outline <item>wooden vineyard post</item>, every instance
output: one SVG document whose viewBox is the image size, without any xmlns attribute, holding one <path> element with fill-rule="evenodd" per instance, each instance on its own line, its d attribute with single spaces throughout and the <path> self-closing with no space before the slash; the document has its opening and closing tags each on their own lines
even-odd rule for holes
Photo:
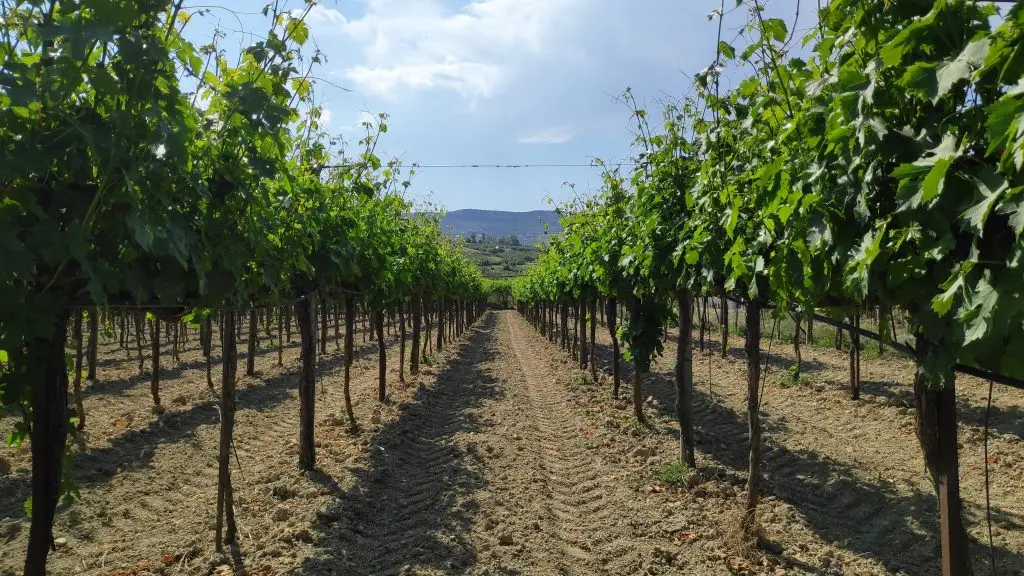
<svg viewBox="0 0 1024 576">
<path fill-rule="evenodd" d="M 76 350 L 75 357 L 73 388 L 73 396 L 76 408 L 76 414 L 78 418 L 77 426 L 77 430 L 82 431 L 85 426 L 85 417 L 84 406 L 81 393 L 83 354 L 82 311 L 77 309 L 73 312 L 74 319 L 72 336 Z"/>
<path fill-rule="evenodd" d="M 235 406 L 234 389 L 237 364 L 237 335 L 234 328 L 235 316 L 233 312 L 229 312 L 225 317 L 225 328 L 222 333 L 223 345 L 222 362 L 221 415 L 219 457 L 219 467 L 215 545 L 217 552 L 223 551 L 223 543 L 231 543 L 235 541 L 236 529 L 233 505 L 233 494 L 230 471 L 230 453 L 233 431 Z M 226 520 L 226 533 L 223 531 Z"/>
<path fill-rule="evenodd" d="M 748 391 L 748 403 L 749 461 L 746 504 L 741 527 L 745 536 L 752 538 L 754 531 L 761 476 L 761 433 L 759 409 L 759 393 L 761 366 L 760 341 L 761 337 L 761 307 L 758 302 L 752 301 L 747 305 L 746 324 L 746 344 Z"/>
<path fill-rule="evenodd" d="M 859 400 L 860 396 L 859 361 L 859 333 L 858 331 L 860 314 L 855 314 L 850 318 L 853 328 L 849 330 L 850 334 L 849 369 L 849 378 L 851 397 L 854 400 Z"/>
<path fill-rule="evenodd" d="M 126 313 L 122 312 L 117 314 L 119 330 L 119 348 L 128 350 L 126 323 L 125 321 Z M 128 357 L 130 360 L 130 352 Z"/>
<path fill-rule="evenodd" d="M 209 312 L 203 323 L 201 331 L 201 339 L 202 353 L 205 359 L 206 369 L 206 378 L 208 387 L 212 392 L 214 389 L 212 378 L 212 317 L 213 312 Z"/>
<path fill-rule="evenodd" d="M 295 311 L 300 333 L 300 357 L 301 363 L 299 389 L 300 407 L 299 438 L 299 466 L 301 470 L 308 471 L 313 470 L 315 463 L 314 436 L 315 378 L 315 362 L 317 353 L 315 323 L 317 293 L 313 292 L 296 303 Z"/>
<path fill-rule="evenodd" d="M 698 312 L 699 329 L 698 334 L 700 351 L 704 352 L 706 319 L 706 302 L 707 298 L 704 297 L 700 299 L 703 304 L 702 310 Z"/>
<path fill-rule="evenodd" d="M 278 306 L 277 322 L 278 366 L 283 366 L 283 325 L 282 327 L 283 314 L 282 307 Z"/>
<path fill-rule="evenodd" d="M 138 310 L 134 316 L 135 322 L 135 327 L 136 347 L 138 355 L 139 369 L 139 373 L 140 377 L 144 375 L 145 366 L 143 348 L 143 334 L 145 323 L 145 314 L 142 310 Z"/>
<path fill-rule="evenodd" d="M 591 370 L 591 375 L 592 379 L 596 384 L 597 380 L 596 353 L 596 335 L 597 313 L 597 298 L 591 298 L 589 302 L 590 314 L 590 341 L 589 362 Z"/>
<path fill-rule="evenodd" d="M 855 361 L 855 377 L 858 394 L 860 393 L 861 379 L 861 365 L 860 358 L 861 354 L 860 333 L 859 331 L 861 327 L 861 316 L 859 313 L 855 315 L 855 326 L 856 330 L 852 338 L 852 345 L 856 348 Z"/>
<path fill-rule="evenodd" d="M 151 379 L 151 393 L 154 403 L 154 410 L 159 413 L 161 410 L 161 402 L 159 393 L 160 353 L 160 331 L 159 320 L 154 317 L 151 326 L 151 366 L 152 370 Z"/>
<path fill-rule="evenodd" d="M 355 318 L 356 313 L 355 306 L 355 302 L 352 296 L 344 296 L 345 320 L 344 355 L 344 375 L 343 394 L 346 412 L 349 420 L 350 430 L 355 431 L 358 426 L 355 417 L 350 394 L 351 368 L 353 363 Z"/>
<path fill-rule="evenodd" d="M 642 389 L 643 375 L 649 368 L 649 358 L 643 357 L 646 352 L 635 354 L 633 360 L 633 370 L 632 399 L 634 414 L 638 423 L 642 425 L 646 424 L 646 420 L 643 409 L 643 398 Z M 638 298 L 634 297 L 630 304 L 630 321 L 641 321 L 646 320 L 641 315 L 644 303 Z"/>
<path fill-rule="evenodd" d="M 406 350 L 406 325 L 404 309 L 405 305 L 405 302 L 400 302 L 398 306 L 399 335 L 400 341 L 399 347 L 400 351 L 399 360 L 399 382 L 405 385 L 404 369 Z"/>
<path fill-rule="evenodd" d="M 438 355 L 443 349 L 443 339 L 445 327 L 445 316 L 444 318 L 446 300 L 444 298 L 440 298 L 437 302 L 436 307 L 437 312 L 436 317 L 436 341 L 435 348 Z"/>
<path fill-rule="evenodd" d="M 338 305 L 334 304 L 331 308 L 331 314 L 333 317 L 334 335 L 333 339 L 335 344 L 335 348 L 336 352 L 342 350 L 341 327 L 342 322 L 340 309 Z"/>
<path fill-rule="evenodd" d="M 877 307 L 877 316 L 878 332 L 880 336 L 877 342 L 879 356 L 882 356 L 884 352 L 884 334 L 886 322 L 884 310 L 882 306 Z"/>
<path fill-rule="evenodd" d="M 328 334 L 329 321 L 328 314 L 329 310 L 326 302 L 324 299 L 320 299 L 320 333 L 319 348 L 320 354 L 327 354 Z M 313 320 L 315 324 L 316 318 L 314 309 L 314 315 Z"/>
<path fill-rule="evenodd" d="M 419 374 L 420 353 L 421 327 L 422 316 L 421 312 L 422 296 L 416 293 L 412 298 L 411 304 L 412 326 L 412 338 L 410 354 L 410 371 L 414 376 Z"/>
<path fill-rule="evenodd" d="M 642 372 L 637 361 L 634 361 L 634 369 L 632 393 L 633 406 L 636 419 L 639 424 L 645 424 L 646 420 L 643 410 L 642 383 Z"/>
<path fill-rule="evenodd" d="M 937 409 L 938 423 L 938 464 L 937 468 L 938 494 L 940 513 L 940 537 L 942 545 L 942 568 L 944 576 L 969 576 L 972 572 L 967 535 L 962 518 L 962 504 L 960 496 L 958 457 L 957 426 L 957 414 L 955 402 L 955 388 L 953 384 L 938 393 Z"/>
<path fill-rule="evenodd" d="M 179 338 L 180 334 L 179 329 L 179 322 L 175 321 L 173 324 L 172 333 L 172 362 L 177 363 L 179 360 Z"/>
<path fill-rule="evenodd" d="M 563 300 L 559 305 L 560 311 L 560 332 L 561 348 L 566 351 L 568 344 L 568 329 L 569 307 L 567 302 Z"/>
<path fill-rule="evenodd" d="M 249 310 L 249 325 L 247 347 L 246 370 L 246 376 L 254 376 L 255 359 L 258 345 L 258 314 L 256 309 Z"/>
<path fill-rule="evenodd" d="M 581 297 L 578 302 L 578 306 L 580 321 L 580 336 L 579 365 L 580 369 L 586 369 L 588 365 L 588 352 L 587 329 L 587 314 L 586 299 Z"/>
<path fill-rule="evenodd" d="M 793 342 L 795 359 L 795 371 L 794 375 L 799 383 L 799 378 L 802 371 L 802 358 L 801 341 L 800 337 L 802 316 L 798 311 L 792 314 L 795 325 L 795 330 L 793 338 Z"/>
<path fill-rule="evenodd" d="M 962 503 L 960 498 L 955 376 L 951 366 L 938 366 L 934 359 L 940 352 L 939 345 L 919 334 L 916 349 L 918 361 L 914 384 L 917 435 L 938 500 L 940 520 L 939 529 L 942 549 L 941 564 L 943 576 L 970 576 L 972 572 L 968 538 L 962 517 Z"/>
<path fill-rule="evenodd" d="M 26 366 L 32 386 L 32 400 L 33 404 L 31 437 L 32 475 L 31 485 L 32 515 L 24 572 L 28 576 L 46 575 L 46 560 L 53 541 L 52 528 L 60 492 L 68 418 L 68 376 L 65 362 L 64 349 L 69 312 L 63 310 L 56 314 L 53 330 L 49 337 L 33 338 L 26 343 Z"/>
<path fill-rule="evenodd" d="M 88 366 L 87 380 L 95 381 L 97 377 L 98 333 L 98 308 L 93 307 L 88 310 L 89 326 L 89 335 L 87 352 Z"/>
<path fill-rule="evenodd" d="M 891 327 L 891 336 L 893 343 L 898 341 L 897 335 L 894 309 L 890 307 L 889 314 L 889 320 Z"/>
<path fill-rule="evenodd" d="M 460 335 L 461 325 L 459 312 L 460 308 L 460 301 L 457 299 L 452 299 L 448 308 L 449 316 L 448 326 L 449 326 L 448 334 L 449 336 L 448 341 L 449 343 Z"/>
<path fill-rule="evenodd" d="M 579 340 L 579 320 L 578 309 L 575 303 L 570 306 L 573 323 L 572 354 L 575 359 L 578 352 Z"/>
<path fill-rule="evenodd" d="M 285 334 L 286 339 L 286 343 L 291 344 L 292 328 L 292 311 L 290 306 L 285 306 L 284 314 Z"/>
<path fill-rule="evenodd" d="M 376 330 L 379 359 L 379 382 L 378 399 L 381 404 L 385 403 L 386 399 L 386 376 L 387 372 L 386 365 L 387 360 L 386 355 L 386 341 L 384 335 L 384 314 L 383 310 L 378 310 L 374 312 L 374 326 Z"/>
<path fill-rule="evenodd" d="M 612 341 L 613 385 L 612 394 L 614 399 L 618 397 L 620 386 L 620 363 L 619 344 L 617 332 L 617 321 L 618 303 L 616 298 L 612 297 L 607 299 L 606 306 L 607 327 Z M 563 314 L 563 332 L 565 329 L 565 323 Z"/>
<path fill-rule="evenodd" d="M 426 356 L 431 345 L 432 340 L 431 336 L 432 330 L 431 302 L 428 300 L 424 300 L 424 309 L 425 319 L 423 347 L 421 353 L 422 356 Z"/>
<path fill-rule="evenodd" d="M 676 414 L 680 427 L 680 460 L 692 469 L 696 467 L 695 454 L 692 403 L 693 379 L 692 332 L 689 328 L 692 324 L 692 296 L 689 290 L 678 290 L 676 295 L 679 309 L 678 339 L 675 375 L 676 385 Z"/>
<path fill-rule="evenodd" d="M 720 300 L 721 308 L 721 330 L 722 334 L 721 339 L 722 343 L 721 358 L 726 358 L 728 354 L 729 322 L 729 305 L 728 298 L 723 294 Z"/>
<path fill-rule="evenodd" d="M 551 300 L 549 303 L 549 319 L 551 327 L 551 333 L 549 336 L 549 341 L 556 342 L 558 338 L 557 327 L 557 315 L 558 317 L 557 308 L 558 304 L 557 300 Z"/>
</svg>

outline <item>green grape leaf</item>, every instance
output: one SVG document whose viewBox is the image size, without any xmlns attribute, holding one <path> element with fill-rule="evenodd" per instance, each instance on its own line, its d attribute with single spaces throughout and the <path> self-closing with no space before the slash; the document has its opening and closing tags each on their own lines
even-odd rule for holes
<svg viewBox="0 0 1024 576">
<path fill-rule="evenodd" d="M 972 177 L 981 198 L 976 204 L 964 211 L 961 215 L 961 219 L 981 237 L 983 233 L 986 220 L 1003 193 L 1009 189 L 1006 181 L 996 173 L 990 172 L 987 176 L 988 183 L 977 177 Z"/>
</svg>

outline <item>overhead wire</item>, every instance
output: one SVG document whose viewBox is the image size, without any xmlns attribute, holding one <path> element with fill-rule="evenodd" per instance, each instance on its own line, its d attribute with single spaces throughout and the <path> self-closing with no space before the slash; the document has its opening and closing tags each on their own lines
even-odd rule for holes
<svg viewBox="0 0 1024 576">
<path fill-rule="evenodd" d="M 508 164 L 486 163 L 458 164 L 397 164 L 396 167 L 417 169 L 426 168 L 467 169 L 483 169 L 487 168 L 500 169 L 543 168 L 574 168 L 578 167 L 591 168 L 601 168 L 607 166 L 619 167 L 624 166 L 638 166 L 637 162 L 619 162 L 606 164 L 596 163 L 538 163 Z M 360 163 L 342 163 L 322 166 L 324 168 L 333 169 L 360 166 Z"/>
</svg>

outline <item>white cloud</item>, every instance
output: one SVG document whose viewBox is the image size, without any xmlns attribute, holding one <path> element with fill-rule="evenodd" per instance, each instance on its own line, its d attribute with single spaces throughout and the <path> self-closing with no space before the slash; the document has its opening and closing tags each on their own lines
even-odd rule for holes
<svg viewBox="0 0 1024 576">
<path fill-rule="evenodd" d="M 351 67 L 345 74 L 347 78 L 368 92 L 390 98 L 396 98 L 396 90 L 402 87 L 413 88 L 443 88 L 451 90 L 468 99 L 492 96 L 502 80 L 503 72 L 499 66 L 470 62 L 446 61 L 448 62 L 429 62 L 373 68 L 362 66 Z"/>
<path fill-rule="evenodd" d="M 358 112 L 358 113 L 354 122 L 351 124 L 343 126 L 339 129 L 343 132 L 363 131 L 365 128 L 364 124 L 368 123 L 372 126 L 375 126 L 379 120 L 377 116 L 365 110 Z"/>
<path fill-rule="evenodd" d="M 331 110 L 322 106 L 320 115 L 319 122 L 322 126 L 329 126 L 333 118 Z"/>
<path fill-rule="evenodd" d="M 455 12 L 446 10 L 439 0 L 369 0 L 365 16 L 347 21 L 340 13 L 327 17 L 334 10 L 324 9 L 311 23 L 315 33 L 339 30 L 362 49 L 361 61 L 339 72 L 358 88 L 372 94 L 398 100 L 403 90 L 439 89 L 454 92 L 470 101 L 492 97 L 501 92 L 529 62 L 558 55 L 567 44 L 564 32 L 574 14 L 570 8 L 584 5 L 583 0 L 478 0 Z"/>
<path fill-rule="evenodd" d="M 517 142 L 521 144 L 560 144 L 568 142 L 574 138 L 575 134 L 569 126 L 558 126 L 529 134 L 519 138 Z"/>
<path fill-rule="evenodd" d="M 309 13 L 306 18 L 306 22 L 309 26 L 318 28 L 318 32 L 330 33 L 332 29 L 341 30 L 348 24 L 348 20 L 337 10 L 317 5 L 311 8 Z M 292 17 L 299 17 L 304 11 L 300 9 L 291 10 Z"/>
</svg>

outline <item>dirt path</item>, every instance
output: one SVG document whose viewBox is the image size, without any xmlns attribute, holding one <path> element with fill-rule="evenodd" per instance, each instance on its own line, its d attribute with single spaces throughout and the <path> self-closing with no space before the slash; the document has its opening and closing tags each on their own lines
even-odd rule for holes
<svg viewBox="0 0 1024 576">
<path fill-rule="evenodd" d="M 623 485 L 600 455 L 591 426 L 567 401 L 565 360 L 558 351 L 546 347 L 517 314 L 489 313 L 471 332 L 456 356 L 439 371 L 435 385 L 422 388 L 402 410 L 400 418 L 376 436 L 354 486 L 338 497 L 334 505 L 336 520 L 322 532 L 321 547 L 304 565 L 303 574 L 621 574 L 638 573 L 647 552 L 643 530 L 633 530 L 631 518 L 648 514 L 631 504 L 632 491 Z"/>
<path fill-rule="evenodd" d="M 736 348 L 725 359 L 696 353 L 698 474 L 691 477 L 676 467 L 678 430 L 672 415 L 671 343 L 645 386 L 651 426 L 637 426 L 627 401 L 612 399 L 606 378 L 596 386 L 561 349 L 545 340 L 515 312 L 489 312 L 406 388 L 397 383 L 397 342 L 388 343 L 390 399 L 383 407 L 376 402 L 376 344 L 363 344 L 354 368 L 353 393 L 362 433 L 348 434 L 341 412 L 341 356 L 330 352 L 322 363 L 317 399 L 317 472 L 297 472 L 297 349 L 286 347 L 284 366 L 278 368 L 275 348 L 259 353 L 256 376 L 239 381 L 235 473 L 240 539 L 232 567 L 212 550 L 217 443 L 217 409 L 194 341 L 163 376 L 168 414 L 151 415 L 147 380 L 136 376 L 137 364 L 111 345 L 102 351 L 101 382 L 87 388 L 86 407 L 91 419 L 88 449 L 75 457 L 73 472 L 82 486 L 82 500 L 58 513 L 56 535 L 63 541 L 50 558 L 54 574 L 300 575 L 540 575 L 899 574 L 929 576 L 935 573 L 934 503 L 909 424 L 905 390 L 891 380 L 905 374 L 899 360 L 865 360 L 865 401 L 856 404 L 842 398 L 844 357 L 826 350 L 805 350 L 808 385 L 782 389 L 771 375 L 764 399 L 766 488 L 759 514 L 772 553 L 739 549 L 735 534 L 745 475 L 744 360 Z M 1004 393 L 996 397 L 992 494 L 1000 575 L 1023 573 L 1020 486 L 1019 400 Z M 18 573 L 28 525 L 20 508 L 27 493 L 27 455 L 4 453 L 16 469 L 0 479 L 0 575 Z M 964 483 L 972 534 L 980 536 L 983 495 L 977 466 L 965 466 Z M 964 460 L 978 458 L 976 390 L 965 392 Z M 976 574 L 988 574 L 985 547 L 975 547 Z M 774 347 L 771 374 L 782 373 L 787 360 Z M 607 365 L 606 330 L 598 340 L 600 365 Z"/>
</svg>

